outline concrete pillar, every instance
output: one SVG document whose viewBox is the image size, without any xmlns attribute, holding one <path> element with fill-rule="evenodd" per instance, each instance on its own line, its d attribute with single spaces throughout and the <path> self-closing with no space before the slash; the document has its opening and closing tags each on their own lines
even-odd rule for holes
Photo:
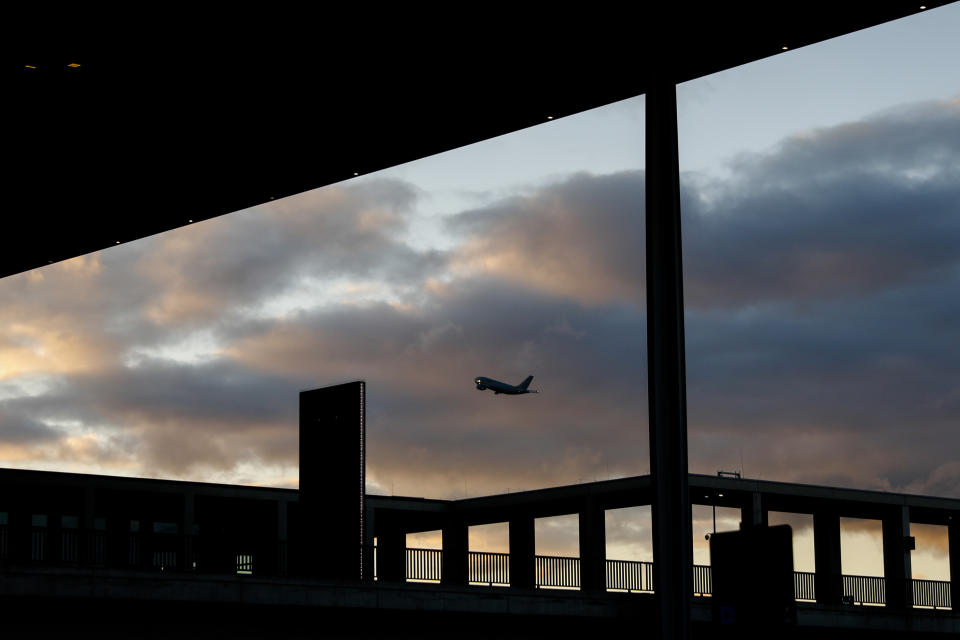
<svg viewBox="0 0 960 640">
<path fill-rule="evenodd" d="M 372 582 L 376 576 L 374 557 L 374 551 L 375 541 L 374 532 L 377 531 L 376 522 L 376 510 L 371 508 L 368 503 L 366 510 L 364 532 L 364 552 L 362 570 L 362 580 Z"/>
<path fill-rule="evenodd" d="M 468 526 L 461 521 L 450 520 L 444 523 L 442 529 L 442 565 L 441 582 L 450 585 L 465 586 L 468 581 Z"/>
<path fill-rule="evenodd" d="M 535 525 L 533 516 L 522 515 L 509 519 L 509 559 L 510 581 L 511 587 L 524 588 L 534 588 L 536 583 L 535 576 Z"/>
<path fill-rule="evenodd" d="M 768 526 L 768 511 L 763 507 L 762 496 L 759 492 L 752 492 L 748 500 L 741 504 L 741 529 L 751 526 Z"/>
<path fill-rule="evenodd" d="M 80 553 L 82 554 L 81 561 L 87 564 L 102 563 L 104 559 L 99 557 L 96 548 L 98 542 L 97 538 L 104 533 L 95 531 L 94 527 L 95 509 L 95 489 L 91 486 L 86 486 L 84 490 L 83 512 L 80 524 L 82 545 Z"/>
<path fill-rule="evenodd" d="M 282 499 L 277 501 L 277 537 L 276 560 L 276 573 L 281 576 L 287 576 L 288 560 L 288 502 Z"/>
<path fill-rule="evenodd" d="M 951 583 L 950 590 L 951 602 L 954 613 L 960 610 L 960 512 L 956 512 L 949 516 L 948 527 L 949 571 Z"/>
<path fill-rule="evenodd" d="M 404 582 L 406 578 L 406 535 L 404 530 L 399 526 L 383 523 L 377 533 L 377 568 L 378 580 L 382 582 Z"/>
<path fill-rule="evenodd" d="M 843 593 L 840 541 L 840 523 L 838 513 L 831 509 L 819 509 L 813 513 L 815 556 L 815 593 L 817 603 L 827 605 L 840 605 Z"/>
<path fill-rule="evenodd" d="M 891 509 L 884 514 L 882 520 L 884 570 L 886 597 L 886 607 L 893 609 L 902 609 L 912 606 L 912 586 L 909 581 L 912 576 L 911 555 L 905 541 L 910 534 L 909 509 L 906 505 Z"/>
<path fill-rule="evenodd" d="M 183 548 L 182 557 L 179 561 L 182 571 L 193 571 L 195 540 L 197 530 L 195 524 L 194 494 L 191 490 L 184 493 L 184 503 L 182 533 Z"/>
<path fill-rule="evenodd" d="M 579 528 L 580 585 L 583 592 L 602 592 L 606 591 L 605 550 L 605 511 L 592 500 L 587 500 L 578 513 Z"/>
</svg>

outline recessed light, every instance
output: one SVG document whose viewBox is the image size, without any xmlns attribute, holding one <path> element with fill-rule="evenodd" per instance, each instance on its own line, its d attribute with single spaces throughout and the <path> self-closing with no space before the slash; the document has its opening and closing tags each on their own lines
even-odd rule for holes
<svg viewBox="0 0 960 640">
<path fill-rule="evenodd" d="M 548 116 L 547 118 L 548 120 L 552 120 L 553 118 L 553 116 Z"/>
<path fill-rule="evenodd" d="M 191 219 L 187 221 L 189 222 L 187 223 L 193 223 L 193 220 Z"/>
<path fill-rule="evenodd" d="M 921 5 L 920 8 L 921 10 L 925 10 L 926 8 L 926 6 L 925 5 Z"/>
<path fill-rule="evenodd" d="M 358 176 L 359 174 L 358 172 L 354 172 L 353 174 L 354 176 Z"/>
<path fill-rule="evenodd" d="M 120 243 L 119 239 L 115 244 L 120 244 Z"/>
<path fill-rule="evenodd" d="M 783 46 L 782 49 L 784 51 L 788 50 L 790 48 L 786 46 Z"/>
</svg>

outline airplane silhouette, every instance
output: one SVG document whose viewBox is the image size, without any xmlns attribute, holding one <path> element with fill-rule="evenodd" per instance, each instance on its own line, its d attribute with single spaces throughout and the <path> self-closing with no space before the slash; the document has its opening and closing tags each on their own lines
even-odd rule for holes
<svg viewBox="0 0 960 640">
<path fill-rule="evenodd" d="M 492 389 L 495 394 L 517 395 L 531 393 L 539 393 L 539 390 L 532 390 L 528 388 L 533 376 L 531 375 L 518 385 L 515 386 L 485 377 L 477 377 L 474 381 L 478 390 Z"/>
</svg>

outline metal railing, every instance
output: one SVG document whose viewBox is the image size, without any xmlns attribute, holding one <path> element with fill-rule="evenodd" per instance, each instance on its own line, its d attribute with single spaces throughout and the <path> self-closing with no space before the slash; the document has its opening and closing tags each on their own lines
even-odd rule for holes
<svg viewBox="0 0 960 640">
<path fill-rule="evenodd" d="M 653 564 L 649 562 L 643 562 L 620 560 L 606 560 L 606 585 L 608 590 L 614 590 L 632 592 L 653 592 Z"/>
<path fill-rule="evenodd" d="M 442 550 L 438 549 L 406 548 L 406 580 L 417 581 L 440 582 L 442 573 Z"/>
<path fill-rule="evenodd" d="M 542 556 L 537 555 L 535 559 L 535 587 L 540 588 L 557 588 L 578 589 L 580 585 L 580 559 L 576 557 Z"/>
<path fill-rule="evenodd" d="M 854 604 L 863 605 L 881 605 L 885 604 L 885 586 L 884 577 L 847 575 L 843 575 L 843 592 L 845 597 Z"/>
<path fill-rule="evenodd" d="M 509 554 L 503 553 L 481 552 L 468 552 L 468 583 L 475 585 L 500 586 L 510 586 L 510 577 Z"/>
<path fill-rule="evenodd" d="M 912 579 L 912 599 L 913 606 L 920 607 L 931 607 L 935 609 L 948 609 L 952 608 L 950 588 L 951 583 L 947 581 L 940 581 L 917 579 Z"/>
<path fill-rule="evenodd" d="M 198 536 L 155 534 L 140 532 L 118 535 L 96 530 L 31 527 L 22 529 L 15 535 L 7 525 L 0 525 L 0 567 L 27 565 L 107 566 L 140 570 L 190 572 L 219 571 L 216 567 L 209 567 L 209 557 L 204 563 L 198 560 Z M 605 560 L 605 583 L 607 591 L 622 591 L 634 593 L 652 593 L 654 589 L 653 563 L 623 560 Z M 534 586 L 540 588 L 579 589 L 581 584 L 581 563 L 578 557 L 534 556 Z M 278 540 L 275 551 L 263 547 L 259 556 L 249 547 L 235 549 L 233 570 L 238 574 L 284 575 L 288 573 L 288 543 Z M 510 586 L 510 554 L 470 551 L 467 555 L 467 581 L 469 585 Z M 951 582 L 913 578 L 905 586 L 908 603 L 915 607 L 951 610 Z M 405 574 L 407 580 L 437 583 L 443 581 L 443 551 L 439 549 L 405 549 Z M 883 577 L 844 575 L 842 579 L 844 601 L 851 604 L 881 606 L 886 604 L 886 582 Z M 794 592 L 797 602 L 816 602 L 816 576 L 813 572 L 794 572 Z M 693 596 L 710 596 L 713 590 L 711 566 L 695 565 L 692 569 Z M 375 548 L 365 565 L 372 568 L 372 575 L 364 577 L 376 579 L 377 569 Z"/>
<path fill-rule="evenodd" d="M 712 572 L 710 566 L 702 565 L 693 565 L 693 592 L 695 596 L 707 596 L 712 594 Z"/>
<path fill-rule="evenodd" d="M 816 602 L 815 587 L 815 573 L 794 571 L 794 592 L 796 601 Z"/>
</svg>

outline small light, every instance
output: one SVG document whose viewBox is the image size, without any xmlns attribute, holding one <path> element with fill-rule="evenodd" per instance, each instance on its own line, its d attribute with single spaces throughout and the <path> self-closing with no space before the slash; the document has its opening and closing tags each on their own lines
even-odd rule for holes
<svg viewBox="0 0 960 640">
<path fill-rule="evenodd" d="M 358 176 L 359 174 L 358 172 L 354 172 L 353 174 L 354 176 Z"/>
<path fill-rule="evenodd" d="M 553 116 L 548 116 L 547 118 L 548 120 L 552 120 L 553 118 Z"/>
<path fill-rule="evenodd" d="M 920 10 L 925 10 L 926 8 L 926 6 L 925 5 L 921 5 L 920 8 Z"/>
<path fill-rule="evenodd" d="M 25 68 L 31 69 L 35 69 L 38 68 L 34 65 L 27 64 L 26 63 Z"/>
<path fill-rule="evenodd" d="M 193 223 L 193 220 L 191 219 L 187 221 L 189 222 L 187 223 Z"/>
<path fill-rule="evenodd" d="M 720 493 L 718 493 L 718 497 L 724 497 L 724 494 Z"/>
<path fill-rule="evenodd" d="M 81 65 L 77 63 L 69 63 L 67 66 L 71 68 L 79 68 Z"/>
<path fill-rule="evenodd" d="M 782 49 L 784 51 L 788 50 L 789 47 L 787 46 L 783 46 Z"/>
<path fill-rule="evenodd" d="M 116 240 L 116 244 L 120 244 L 120 243 L 119 239 L 117 242 Z"/>
</svg>

